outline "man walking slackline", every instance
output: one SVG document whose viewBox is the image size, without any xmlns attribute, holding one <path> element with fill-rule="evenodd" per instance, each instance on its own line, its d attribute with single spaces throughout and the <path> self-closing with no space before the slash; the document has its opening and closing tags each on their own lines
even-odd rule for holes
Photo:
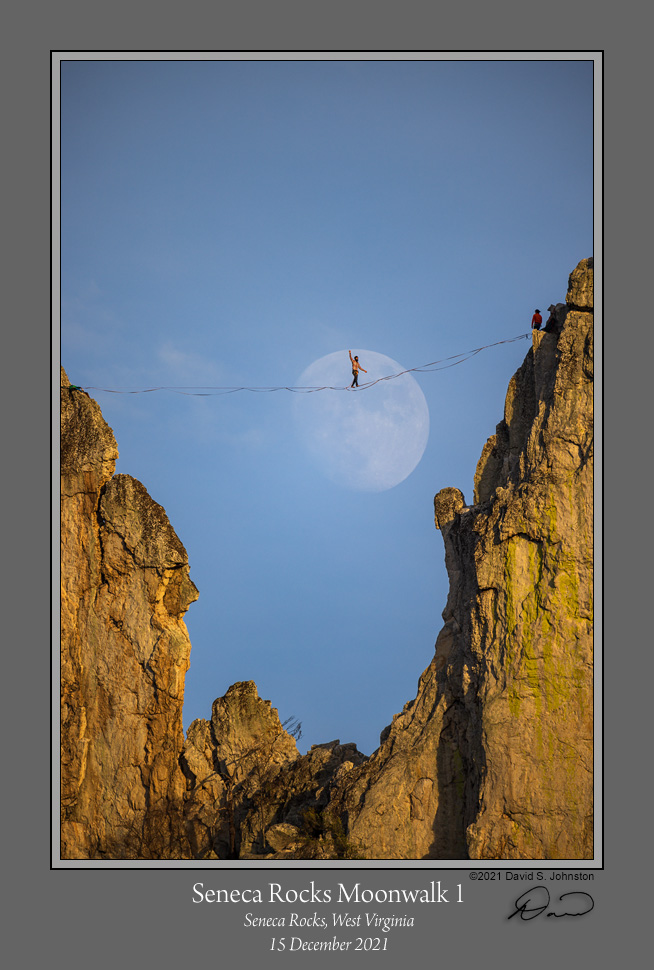
<svg viewBox="0 0 654 970">
<path fill-rule="evenodd" d="M 350 386 L 351 388 L 358 387 L 358 374 L 360 370 L 367 374 L 367 372 L 359 363 L 358 356 L 352 357 L 351 351 L 349 351 L 350 360 L 352 365 L 353 382 Z"/>
</svg>

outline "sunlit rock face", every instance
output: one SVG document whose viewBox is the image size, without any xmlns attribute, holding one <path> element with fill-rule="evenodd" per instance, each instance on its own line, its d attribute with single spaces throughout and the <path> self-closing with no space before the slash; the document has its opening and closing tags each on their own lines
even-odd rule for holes
<svg viewBox="0 0 654 970">
<path fill-rule="evenodd" d="M 232 858 L 250 852 L 258 837 L 257 820 L 263 811 L 264 792 L 282 768 L 299 756 L 296 743 L 280 722 L 277 710 L 271 706 L 271 702 L 259 698 L 255 682 L 249 681 L 232 685 L 225 695 L 213 701 L 211 720 L 197 719 L 190 725 L 182 757 L 182 764 L 187 781 L 186 815 L 194 856 L 204 858 Z M 254 832 L 245 835 L 249 811 L 254 815 Z M 260 851 L 266 846 L 262 840 Z"/>
<path fill-rule="evenodd" d="M 329 802 L 331 790 L 348 771 L 367 760 L 353 744 L 340 744 L 339 740 L 315 746 L 305 755 L 299 755 L 295 739 L 301 725 L 280 722 L 277 710 L 259 696 L 254 681 L 236 683 L 213 704 L 211 721 L 199 719 L 190 725 L 181 761 L 187 779 L 186 824 L 194 857 L 206 859 L 235 858 L 331 858 L 345 851 L 344 838 L 337 844 L 323 814 Z"/>
<path fill-rule="evenodd" d="M 383 744 L 366 765 L 352 774 L 339 796 L 339 807 L 347 813 L 350 838 L 369 847 L 368 855 L 381 858 L 570 859 L 592 858 L 593 714 L 592 620 L 593 612 L 593 260 L 583 260 L 570 277 L 566 314 L 560 333 L 540 333 L 508 387 L 504 418 L 485 446 L 476 471 L 474 505 L 467 507 L 459 489 L 443 489 L 435 498 L 435 521 L 443 536 L 450 591 L 433 660 L 420 679 L 418 693 L 383 734 Z"/>
<path fill-rule="evenodd" d="M 69 390 L 69 381 L 62 367 L 61 380 L 61 856 L 66 859 L 183 857 L 189 852 L 180 816 L 185 780 L 178 762 L 183 742 L 182 711 L 185 673 L 189 665 L 190 643 L 182 617 L 198 593 L 190 579 L 186 553 L 162 509 L 139 482 L 127 475 L 113 475 L 118 454 L 115 439 L 96 402 L 80 390 Z"/>
</svg>

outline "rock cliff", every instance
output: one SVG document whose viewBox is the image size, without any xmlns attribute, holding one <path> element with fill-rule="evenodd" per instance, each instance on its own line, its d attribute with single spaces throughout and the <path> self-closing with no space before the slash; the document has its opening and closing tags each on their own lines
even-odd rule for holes
<svg viewBox="0 0 654 970">
<path fill-rule="evenodd" d="M 174 858 L 577 859 L 592 858 L 593 730 L 592 616 L 593 496 L 592 430 L 593 260 L 583 260 L 570 276 L 566 304 L 553 305 L 544 331 L 535 333 L 523 364 L 509 384 L 503 418 L 481 452 L 470 507 L 457 487 L 442 489 L 434 499 L 435 523 L 443 537 L 450 590 L 433 659 L 419 679 L 417 694 L 381 733 L 379 749 L 368 759 L 352 745 L 333 741 L 298 754 L 296 724 L 284 724 L 251 682 L 237 684 L 213 704 L 211 720 L 195 720 L 183 739 L 181 724 L 183 681 L 191 648 L 181 616 L 198 594 L 189 578 L 186 554 L 161 508 L 129 476 L 113 476 L 116 444 L 95 403 L 62 377 L 62 855 L 66 858 Z"/>
<path fill-rule="evenodd" d="M 178 761 L 183 744 L 182 707 L 185 674 L 189 666 L 190 642 L 182 617 L 198 593 L 190 579 L 186 553 L 161 507 L 152 500 L 141 483 L 126 475 L 113 475 L 118 454 L 115 439 L 97 404 L 83 391 L 70 389 L 63 367 L 61 374 L 61 854 L 64 859 L 182 857 L 189 853 L 180 812 L 186 783 Z"/>
</svg>

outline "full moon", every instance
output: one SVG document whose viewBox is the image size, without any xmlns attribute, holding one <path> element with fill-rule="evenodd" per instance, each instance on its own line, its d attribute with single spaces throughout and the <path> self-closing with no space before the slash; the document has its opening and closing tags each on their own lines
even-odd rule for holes
<svg viewBox="0 0 654 970">
<path fill-rule="evenodd" d="M 347 349 L 319 358 L 303 372 L 297 383 L 301 387 L 324 387 L 328 389 L 296 395 L 293 401 L 293 412 L 298 435 L 312 460 L 331 481 L 361 491 L 383 491 L 393 488 L 408 477 L 422 458 L 429 436 L 429 412 L 425 398 L 416 380 L 408 373 L 390 380 L 383 380 L 371 387 L 348 389 L 352 379 L 350 362 Z M 360 373 L 359 381 L 361 385 L 397 374 L 405 370 L 400 363 L 375 351 L 353 349 L 366 373 Z"/>
</svg>

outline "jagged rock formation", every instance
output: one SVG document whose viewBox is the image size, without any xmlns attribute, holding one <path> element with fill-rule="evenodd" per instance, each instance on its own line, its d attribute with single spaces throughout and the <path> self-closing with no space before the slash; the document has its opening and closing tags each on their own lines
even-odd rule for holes
<svg viewBox="0 0 654 970">
<path fill-rule="evenodd" d="M 559 326 L 534 336 L 534 346 L 509 384 L 504 419 L 486 445 L 476 471 L 474 505 L 468 508 L 459 489 L 445 488 L 435 498 L 435 522 L 443 534 L 450 589 L 434 659 L 420 679 L 417 697 L 394 719 L 379 750 L 352 777 L 332 808 L 347 814 L 350 838 L 373 847 L 372 856 L 388 858 L 571 859 L 592 857 L 592 557 L 593 553 L 592 386 L 592 260 L 583 260 L 570 277 L 565 312 L 558 314 Z"/>
<path fill-rule="evenodd" d="M 113 475 L 118 454 L 115 439 L 97 404 L 84 391 L 68 390 L 69 379 L 61 368 L 61 853 L 64 859 L 185 857 L 189 852 L 180 814 L 186 781 L 178 763 L 183 743 L 182 713 L 184 678 L 189 665 L 190 643 L 182 617 L 198 593 L 189 577 L 188 558 L 163 509 L 151 499 L 142 484 L 127 475 Z"/>
<path fill-rule="evenodd" d="M 251 681 L 233 685 L 225 696 L 214 701 L 211 722 L 198 718 L 189 728 L 181 762 L 188 781 L 186 809 L 187 827 L 195 858 L 233 858 L 286 857 L 300 853 L 312 843 L 318 851 L 319 841 L 307 825 L 307 816 L 313 818 L 313 829 L 318 825 L 318 817 L 329 803 L 329 791 L 349 768 L 366 760 L 354 744 L 340 745 L 339 741 L 314 746 L 308 754 L 299 756 L 291 724 L 282 725 L 270 701 L 259 699 L 255 684 Z"/>
<path fill-rule="evenodd" d="M 271 702 L 261 700 L 253 681 L 232 685 L 225 696 L 214 701 L 211 721 L 197 719 L 190 725 L 182 757 L 182 766 L 188 780 L 187 817 L 193 852 L 196 857 L 226 858 L 235 856 L 248 844 L 241 833 L 249 810 L 257 811 L 266 787 L 274 774 L 297 757 L 299 753 L 294 740 L 281 724 L 277 710 L 271 707 Z"/>
<path fill-rule="evenodd" d="M 336 740 L 299 755 L 291 725 L 282 725 L 270 702 L 259 699 L 254 682 L 238 683 L 214 703 L 211 720 L 195 720 L 183 741 L 181 722 L 183 683 L 190 647 L 181 616 L 198 593 L 189 578 L 186 554 L 163 512 L 133 478 L 113 475 L 116 444 L 95 403 L 81 392 L 62 391 L 62 853 L 66 858 L 133 857 L 187 858 L 568 859 L 592 857 L 592 350 L 593 260 L 583 260 L 571 275 L 565 304 L 552 305 L 545 330 L 534 334 L 524 363 L 508 384 L 504 417 L 484 447 L 476 470 L 471 507 L 457 488 L 442 489 L 434 499 L 435 522 L 443 537 L 450 589 L 433 660 L 419 679 L 417 694 L 381 733 L 379 749 L 369 758 Z"/>
</svg>

